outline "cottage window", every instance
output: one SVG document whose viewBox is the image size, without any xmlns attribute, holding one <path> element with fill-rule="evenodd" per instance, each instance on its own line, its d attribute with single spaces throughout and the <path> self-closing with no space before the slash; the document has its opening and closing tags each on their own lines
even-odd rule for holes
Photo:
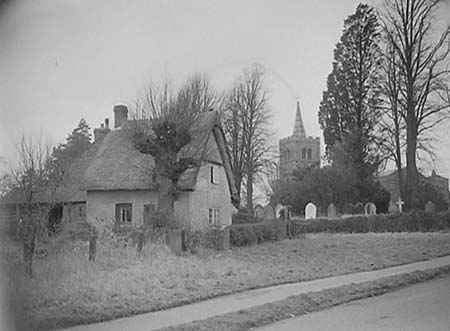
<svg viewBox="0 0 450 331">
<path fill-rule="evenodd" d="M 210 182 L 214 184 L 218 184 L 218 175 L 216 170 L 215 172 L 214 166 L 211 166 L 210 169 Z"/>
<path fill-rule="evenodd" d="M 130 203 L 119 203 L 121 204 L 116 204 L 116 221 L 120 224 L 130 224 L 132 220 L 132 204 Z"/>
<path fill-rule="evenodd" d="M 209 225 L 219 225 L 220 223 L 220 209 L 218 208 L 209 208 L 208 215 L 208 221 Z"/>
<path fill-rule="evenodd" d="M 78 208 L 77 213 L 77 217 L 86 217 L 86 209 L 85 205 L 79 205 Z"/>
</svg>

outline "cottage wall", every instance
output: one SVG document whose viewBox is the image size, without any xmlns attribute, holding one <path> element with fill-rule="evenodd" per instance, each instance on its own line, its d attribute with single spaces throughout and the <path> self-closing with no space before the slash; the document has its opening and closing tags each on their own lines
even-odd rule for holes
<svg viewBox="0 0 450 331">
<path fill-rule="evenodd" d="M 100 221 L 107 221 L 105 222 L 115 221 L 115 216 L 116 204 L 121 203 L 132 203 L 132 224 L 138 226 L 143 224 L 143 220 L 144 204 L 156 204 L 157 198 L 156 192 L 148 190 L 144 190 L 128 191 L 120 190 L 118 191 L 87 191 L 87 200 L 86 209 L 88 222 L 97 223 Z"/>
<path fill-rule="evenodd" d="M 199 229 L 203 229 L 209 227 L 209 208 L 218 208 L 220 211 L 220 226 L 223 228 L 231 225 L 231 197 L 227 178 L 225 168 L 221 165 L 206 162 L 200 167 L 195 190 L 190 193 L 190 203 L 191 223 L 194 228 Z M 216 177 L 216 183 L 211 183 L 211 166 Z"/>
</svg>

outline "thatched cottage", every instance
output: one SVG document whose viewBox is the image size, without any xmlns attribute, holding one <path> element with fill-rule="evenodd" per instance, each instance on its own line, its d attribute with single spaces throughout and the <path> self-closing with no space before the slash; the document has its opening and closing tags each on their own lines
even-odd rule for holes
<svg viewBox="0 0 450 331">
<path fill-rule="evenodd" d="M 85 181 L 83 188 L 86 192 L 86 212 L 88 222 L 96 224 L 103 221 L 112 222 L 119 226 L 127 227 L 140 225 L 158 209 L 158 187 L 155 181 L 154 170 L 155 162 L 151 155 L 141 153 L 135 148 L 125 127 L 133 122 L 127 119 L 127 107 L 119 105 L 114 107 L 115 124 L 113 130 L 109 130 L 107 123 L 94 131 L 96 140 L 101 142 L 85 173 Z M 213 110 L 200 115 L 198 122 L 201 134 L 193 138 L 189 145 L 180 152 L 199 158 L 198 166 L 185 171 L 179 181 L 181 193 L 174 205 L 175 216 L 182 222 L 194 229 L 201 230 L 213 225 L 223 228 L 231 224 L 232 200 L 237 194 L 232 173 L 230 158 L 219 114 Z"/>
</svg>

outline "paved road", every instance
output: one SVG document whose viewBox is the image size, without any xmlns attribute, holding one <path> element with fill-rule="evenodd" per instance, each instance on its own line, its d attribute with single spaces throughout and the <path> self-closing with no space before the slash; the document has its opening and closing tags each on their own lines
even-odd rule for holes
<svg viewBox="0 0 450 331">
<path fill-rule="evenodd" d="M 256 330 L 263 331 L 323 330 L 321 331 L 360 330 L 368 331 L 377 330 L 409 330 L 450 331 L 450 276 L 415 285 L 377 297 L 357 301 L 327 310 L 279 322 Z"/>
</svg>

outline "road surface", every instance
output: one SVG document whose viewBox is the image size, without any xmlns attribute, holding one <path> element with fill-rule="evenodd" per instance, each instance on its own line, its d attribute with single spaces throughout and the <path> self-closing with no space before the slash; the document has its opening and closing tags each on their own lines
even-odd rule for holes
<svg viewBox="0 0 450 331">
<path fill-rule="evenodd" d="M 268 326 L 256 329 L 260 331 L 277 331 L 320 330 L 324 331 L 331 330 L 335 331 L 346 330 L 362 330 L 366 331 L 379 330 L 409 330 L 450 331 L 450 275 L 446 277 L 415 285 L 377 297 L 357 301 L 322 311 L 278 322 Z"/>
</svg>

